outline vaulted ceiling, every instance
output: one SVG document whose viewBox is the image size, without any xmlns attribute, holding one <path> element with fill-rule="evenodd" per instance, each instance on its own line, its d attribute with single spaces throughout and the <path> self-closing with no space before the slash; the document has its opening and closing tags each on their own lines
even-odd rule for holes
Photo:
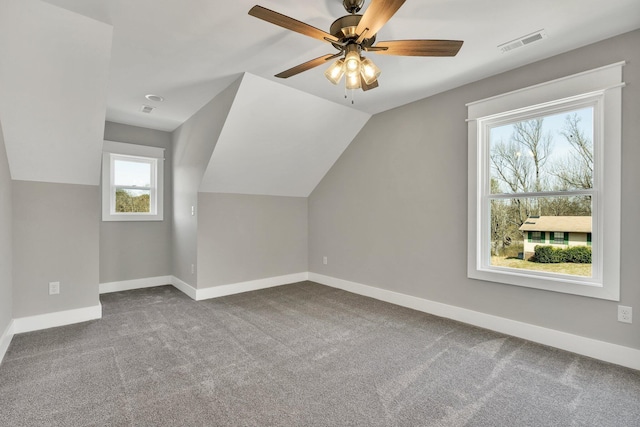
<svg viewBox="0 0 640 427">
<path fill-rule="evenodd" d="M 640 3 L 636 0 L 521 0 L 408 0 L 377 35 L 378 40 L 405 39 L 453 39 L 465 42 L 457 57 L 451 58 L 400 57 L 371 55 L 382 70 L 379 89 L 356 93 L 354 106 L 344 99 L 344 88 L 332 86 L 323 76 L 324 66 L 285 80 L 274 78 L 274 74 L 311 59 L 336 51 L 331 45 L 281 28 L 248 15 L 249 8 L 258 4 L 327 31 L 335 19 L 346 14 L 341 0 L 135 0 L 46 0 L 51 3 L 113 26 L 113 46 L 109 74 L 109 91 L 107 99 L 108 120 L 167 130 L 172 130 L 195 112 L 242 73 L 247 72 L 371 114 L 377 113 L 506 70 L 640 27 Z M 549 38 L 503 55 L 498 49 L 498 45 L 541 29 L 546 29 Z M 138 111 L 147 93 L 155 93 L 167 99 L 149 116 Z M 364 11 L 371 0 L 366 0 Z"/>
<path fill-rule="evenodd" d="M 13 179 L 97 184 L 100 144 L 104 120 L 169 131 L 175 129 L 234 81 L 247 72 L 216 147 L 202 186 L 211 191 L 266 192 L 258 187 L 244 188 L 238 170 L 267 172 L 255 167 L 251 156 L 267 146 L 260 159 L 268 159 L 273 153 L 288 152 L 287 156 L 335 156 L 330 165 L 371 115 L 436 93 L 640 27 L 640 3 L 636 0 L 544 0 L 517 2 L 506 0 L 408 0 L 377 35 L 378 40 L 409 39 L 457 39 L 465 42 L 456 58 L 435 58 L 370 55 L 382 70 L 380 87 L 345 99 L 344 87 L 330 85 L 321 66 L 285 80 L 272 75 L 313 58 L 336 51 L 330 44 L 294 33 L 247 15 L 250 8 L 257 3 L 327 31 L 334 20 L 345 13 L 341 0 L 182 0 L 0 0 L 0 111 Z M 543 28 L 549 37 L 507 53 L 501 53 L 496 46 Z M 291 160 L 288 165 L 312 186 L 319 173 Z M 315 137 L 314 150 L 327 144 L 326 152 L 304 151 L 296 144 Z M 299 192 L 273 180 L 281 190 L 267 192 L 293 194 Z M 165 97 L 165 102 L 148 101 L 143 95 L 151 93 Z M 148 115 L 139 110 L 144 103 L 157 108 Z M 335 135 L 345 136 L 346 142 L 328 144 Z"/>
<path fill-rule="evenodd" d="M 79 184 L 97 184 L 99 176 L 111 52 L 112 27 L 45 3 L 32 1 L 0 0 L 0 115 L 12 178 L 16 180 L 40 181 Z"/>
<path fill-rule="evenodd" d="M 307 197 L 368 120 L 370 115 L 276 83 L 247 73 L 243 78 L 230 110 L 199 189 L 203 192 L 216 192 Z M 278 131 L 264 132 L 277 124 Z"/>
</svg>

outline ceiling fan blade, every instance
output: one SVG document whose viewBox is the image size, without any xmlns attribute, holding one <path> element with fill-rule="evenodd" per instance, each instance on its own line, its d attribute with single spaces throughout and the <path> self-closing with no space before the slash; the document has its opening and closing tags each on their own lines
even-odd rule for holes
<svg viewBox="0 0 640 427">
<path fill-rule="evenodd" d="M 363 91 L 367 91 L 378 87 L 379 85 L 377 80 L 373 81 L 371 84 L 367 85 L 363 78 L 361 76 L 361 88 Z"/>
<path fill-rule="evenodd" d="M 336 55 L 328 54 L 323 56 L 319 57 L 298 65 L 294 67 L 275 75 L 275 77 L 283 78 L 287 78 L 316 67 L 323 64 L 327 63 L 327 61 L 338 56 L 339 54 Z"/>
<path fill-rule="evenodd" d="M 317 28 L 274 11 L 270 10 L 258 5 L 256 5 L 250 9 L 249 14 L 250 15 L 298 33 L 326 42 L 339 41 L 336 37 Z"/>
<path fill-rule="evenodd" d="M 372 0 L 358 24 L 355 32 L 360 36 L 366 38 L 370 38 L 378 32 L 382 27 L 397 11 L 400 7 L 404 4 L 405 0 Z M 362 35 L 365 30 L 367 30 L 366 34 Z"/>
<path fill-rule="evenodd" d="M 379 42 L 374 46 L 377 48 L 388 48 L 385 50 L 373 50 L 376 54 L 385 55 L 410 56 L 455 56 L 461 48 L 463 41 L 447 40 L 396 40 L 394 41 L 383 41 Z"/>
</svg>

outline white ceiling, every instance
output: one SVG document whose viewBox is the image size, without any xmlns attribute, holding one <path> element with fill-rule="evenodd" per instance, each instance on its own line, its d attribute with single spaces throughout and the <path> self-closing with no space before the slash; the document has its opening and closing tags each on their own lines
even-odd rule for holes
<svg viewBox="0 0 640 427">
<path fill-rule="evenodd" d="M 112 27 L 39 1 L 29 0 L 0 0 L 0 114 L 12 179 L 19 180 L 97 185 L 99 181 L 100 163 L 106 107 L 107 86 L 112 34 Z"/>
<path fill-rule="evenodd" d="M 370 115 L 270 81 L 247 73 L 243 78 L 201 184 L 200 192 L 212 192 L 307 197 L 369 119 Z M 277 123 L 278 132 L 264 132 Z"/>
<path fill-rule="evenodd" d="M 407 39 L 456 39 L 466 41 L 456 58 L 397 57 L 370 54 L 382 70 L 379 88 L 364 93 L 357 91 L 354 106 L 344 100 L 344 88 L 332 86 L 323 76 L 324 66 L 284 80 L 273 78 L 274 74 L 311 59 L 335 51 L 331 45 L 281 28 L 248 15 L 248 10 L 256 3 L 327 31 L 333 20 L 345 14 L 341 0 L 108 0 L 46 0 L 49 2 L 114 26 L 107 103 L 107 120 L 172 131 L 244 72 L 250 73 L 371 114 L 380 112 L 473 81 L 640 27 L 640 1 L 636 0 L 409 0 L 377 35 L 378 40 Z M 547 39 L 505 54 L 499 52 L 495 46 L 544 28 L 548 35 Z M 144 97 L 148 92 L 166 97 L 163 104 L 147 102 Z M 158 108 L 147 116 L 138 110 L 143 103 L 153 104 Z"/>
<path fill-rule="evenodd" d="M 340 0 L 45 0 L 0 0 L 0 115 L 13 179 L 97 185 L 99 179 L 101 143 L 105 120 L 168 131 L 175 129 L 246 72 L 211 159 L 201 190 L 298 196 L 307 196 L 371 115 L 439 92 L 622 33 L 640 28 L 640 0 L 409 0 L 377 35 L 378 40 L 409 39 L 460 39 L 466 42 L 455 58 L 429 58 L 370 55 L 382 70 L 379 89 L 355 93 L 355 104 L 344 98 L 344 88 L 331 85 L 324 77 L 322 66 L 282 81 L 272 75 L 316 57 L 334 52 L 332 45 L 294 33 L 248 15 L 249 9 L 256 3 L 328 31 L 331 21 L 345 14 Z M 505 54 L 498 52 L 497 45 L 544 28 L 549 38 Z M 167 98 L 163 103 L 148 101 L 143 97 L 150 92 Z M 158 107 L 150 115 L 139 111 L 143 103 Z"/>
</svg>

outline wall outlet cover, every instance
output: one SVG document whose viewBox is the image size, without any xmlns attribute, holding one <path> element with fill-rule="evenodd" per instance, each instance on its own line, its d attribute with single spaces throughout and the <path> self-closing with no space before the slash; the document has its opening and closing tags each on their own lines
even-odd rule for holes
<svg viewBox="0 0 640 427">
<path fill-rule="evenodd" d="M 619 305 L 618 308 L 618 320 L 619 322 L 628 323 L 632 323 L 632 307 Z"/>
<path fill-rule="evenodd" d="M 60 282 L 49 282 L 49 295 L 55 295 L 60 293 Z"/>
</svg>

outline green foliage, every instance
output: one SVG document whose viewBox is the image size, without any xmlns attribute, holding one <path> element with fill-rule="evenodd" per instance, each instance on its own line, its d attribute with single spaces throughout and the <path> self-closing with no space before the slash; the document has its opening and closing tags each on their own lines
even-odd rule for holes
<svg viewBox="0 0 640 427">
<path fill-rule="evenodd" d="M 150 212 L 150 198 L 149 194 L 134 195 L 124 190 L 116 190 L 116 202 L 115 211 L 120 213 L 127 212 L 135 212 L 146 213 Z"/>
<path fill-rule="evenodd" d="M 592 263 L 592 251 L 590 247 L 586 246 L 575 246 L 565 249 L 567 260 L 566 262 L 581 263 Z"/>
<path fill-rule="evenodd" d="M 575 246 L 564 249 L 545 245 L 536 245 L 534 256 L 532 259 L 534 262 L 543 263 L 592 263 L 591 248 L 586 246 Z"/>
<path fill-rule="evenodd" d="M 537 245 L 535 248 L 535 253 L 533 259 L 535 262 L 544 263 L 560 263 L 565 262 L 564 249 L 550 246 Z"/>
</svg>

